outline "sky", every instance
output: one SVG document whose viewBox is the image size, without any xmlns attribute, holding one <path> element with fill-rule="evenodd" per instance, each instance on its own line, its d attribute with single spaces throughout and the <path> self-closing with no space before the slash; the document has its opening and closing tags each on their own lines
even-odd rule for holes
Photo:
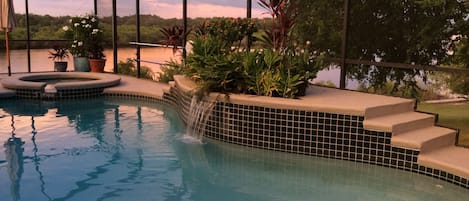
<svg viewBox="0 0 469 201">
<path fill-rule="evenodd" d="M 188 16 L 192 18 L 201 17 L 246 17 L 246 0 L 187 0 L 188 4 Z M 29 0 L 29 12 L 31 13 L 43 15 L 47 14 L 52 16 L 79 15 L 93 12 L 93 0 Z M 141 14 L 148 14 L 157 15 L 164 18 L 182 18 L 182 0 L 140 0 L 140 10 Z M 135 13 L 135 0 L 117 0 L 117 12 L 119 16 L 127 16 Z M 98 14 L 102 16 L 108 16 L 112 14 L 112 0 L 98 0 Z M 269 16 L 264 14 L 264 10 L 257 5 L 257 0 L 252 0 L 253 9 L 252 16 L 261 18 Z M 25 0 L 14 0 L 15 11 L 18 13 L 25 13 Z"/>
</svg>

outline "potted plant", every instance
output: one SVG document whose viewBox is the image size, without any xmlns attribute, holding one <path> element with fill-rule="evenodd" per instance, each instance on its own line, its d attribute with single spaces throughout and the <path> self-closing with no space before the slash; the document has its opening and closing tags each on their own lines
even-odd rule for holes
<svg viewBox="0 0 469 201">
<path fill-rule="evenodd" d="M 102 30 L 98 28 L 95 28 L 91 33 L 88 39 L 89 43 L 88 48 L 89 62 L 91 70 L 91 72 L 104 72 L 105 63 L 106 61 L 104 53 L 103 43 L 103 39 Z"/>
<path fill-rule="evenodd" d="M 66 33 L 66 36 L 73 41 L 71 45 L 70 51 L 74 57 L 74 67 L 75 71 L 90 71 L 90 66 L 89 62 L 90 50 L 91 46 L 94 46 L 97 39 L 95 36 L 99 32 L 101 36 L 101 32 L 98 27 L 99 22 L 97 16 L 89 14 L 89 15 L 74 17 L 69 20 L 70 26 L 64 26 L 63 29 Z"/>
<path fill-rule="evenodd" d="M 71 46 L 70 51 L 73 56 L 73 59 L 74 71 L 85 72 L 91 71 L 90 70 L 89 63 L 89 59 L 87 55 L 86 50 L 84 46 L 84 41 L 74 40 Z"/>
<path fill-rule="evenodd" d="M 68 62 L 64 60 L 69 57 L 68 52 L 68 48 L 55 46 L 57 47 L 53 47 L 53 51 L 49 51 L 50 56 L 48 57 L 54 61 L 54 70 L 60 72 L 65 72 L 67 69 Z"/>
</svg>

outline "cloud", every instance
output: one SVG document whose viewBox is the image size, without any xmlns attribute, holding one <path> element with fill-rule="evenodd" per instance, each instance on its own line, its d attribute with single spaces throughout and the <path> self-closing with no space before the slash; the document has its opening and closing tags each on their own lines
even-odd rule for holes
<svg viewBox="0 0 469 201">
<path fill-rule="evenodd" d="M 201 17 L 246 17 L 246 0 L 188 0 L 188 16 L 192 18 Z M 93 0 L 43 0 L 39 1 L 29 1 L 29 9 L 30 13 L 45 15 L 46 14 L 54 16 L 77 15 L 81 15 L 93 12 L 93 5 L 89 2 Z M 140 4 L 142 14 L 149 14 L 158 15 L 164 18 L 182 18 L 182 1 L 166 0 L 141 0 Z M 117 6 L 118 15 L 123 16 L 133 15 L 136 11 L 135 4 L 135 0 L 119 0 Z M 108 16 L 112 15 L 112 0 L 98 0 L 98 14 L 102 16 Z M 255 17 L 267 17 L 261 13 L 265 12 L 257 5 L 257 0 L 253 0 L 252 16 Z M 25 6 L 24 1 L 15 1 L 15 9 L 17 13 L 25 13 Z"/>
<path fill-rule="evenodd" d="M 245 8 L 246 6 L 246 0 L 188 0 L 188 3 L 192 5 L 203 4 L 217 5 L 222 6 L 241 7 Z M 161 3 L 172 4 L 177 4 L 182 2 L 183 1 L 165 0 L 160 0 L 157 2 Z M 252 0 L 254 5 L 254 3 L 258 0 Z"/>
<path fill-rule="evenodd" d="M 89 13 L 93 12 L 94 6 L 89 0 L 59 0 L 61 1 L 53 0 L 42 0 L 40 1 L 29 1 L 28 5 L 29 7 L 29 12 L 31 13 L 43 15 L 61 16 L 72 15 L 77 15 Z M 25 13 L 25 1 L 14 1 L 15 11 L 18 13 Z"/>
<path fill-rule="evenodd" d="M 246 8 L 244 7 L 229 6 L 212 4 L 202 3 L 192 4 L 192 3 L 188 5 L 188 17 L 192 18 L 201 17 L 246 17 Z M 182 4 L 153 3 L 153 5 L 146 7 L 141 11 L 142 13 L 158 15 L 167 18 L 182 18 Z M 263 10 L 258 9 L 253 9 L 252 12 L 253 17 L 262 17 Z"/>
</svg>

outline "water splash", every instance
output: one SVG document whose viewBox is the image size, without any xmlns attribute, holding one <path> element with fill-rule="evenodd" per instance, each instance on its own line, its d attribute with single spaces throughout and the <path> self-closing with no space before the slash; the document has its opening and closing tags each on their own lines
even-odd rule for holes
<svg viewBox="0 0 469 201">
<path fill-rule="evenodd" d="M 193 136 L 189 133 L 184 133 L 184 135 L 183 135 L 178 139 L 185 144 L 194 144 L 198 145 L 201 144 L 205 144 L 200 140 L 202 139 L 199 139 Z"/>
<path fill-rule="evenodd" d="M 203 135 L 205 131 L 206 124 L 209 118 L 215 104 L 215 102 L 209 101 L 200 100 L 195 96 L 193 96 L 191 102 L 190 107 L 186 122 L 187 126 L 186 135 L 189 135 L 199 140 L 202 140 Z"/>
</svg>

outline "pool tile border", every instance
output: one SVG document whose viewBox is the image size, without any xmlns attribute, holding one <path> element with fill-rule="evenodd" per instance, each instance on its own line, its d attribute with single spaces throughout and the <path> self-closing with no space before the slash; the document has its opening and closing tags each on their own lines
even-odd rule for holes
<svg viewBox="0 0 469 201">
<path fill-rule="evenodd" d="M 420 152 L 416 150 L 398 147 L 391 145 L 391 133 L 367 130 L 363 128 L 363 116 L 288 109 L 280 109 L 259 106 L 235 104 L 218 100 L 204 128 L 204 137 L 214 140 L 251 147 L 291 153 L 329 158 L 365 163 L 404 170 L 428 176 L 469 189 L 469 179 L 465 178 L 441 170 L 423 166 L 417 163 Z M 183 121 L 186 123 L 192 99 L 191 95 L 181 91 L 176 88 L 172 88 L 170 93 L 164 95 L 164 99 L 172 103 Z"/>
</svg>

